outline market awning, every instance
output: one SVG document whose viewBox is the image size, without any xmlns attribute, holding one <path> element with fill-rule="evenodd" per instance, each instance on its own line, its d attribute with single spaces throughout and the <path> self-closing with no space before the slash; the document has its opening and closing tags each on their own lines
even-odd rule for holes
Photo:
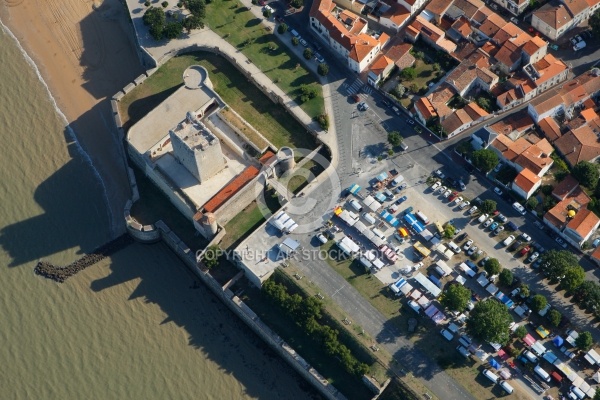
<svg viewBox="0 0 600 400">
<path fill-rule="evenodd" d="M 497 370 L 501 368 L 501 367 L 500 363 L 493 358 L 491 358 L 489 362 L 492 367 Z"/>
<path fill-rule="evenodd" d="M 560 348 L 563 344 L 564 343 L 564 339 L 560 336 L 556 336 L 556 337 L 552 339 L 552 341 L 555 346 Z"/>
<path fill-rule="evenodd" d="M 377 180 L 381 182 L 387 179 L 388 178 L 388 174 L 387 172 L 383 172 L 378 175 L 377 176 Z"/>
<path fill-rule="evenodd" d="M 361 189 L 360 185 L 354 184 L 349 188 L 349 192 L 352 194 L 355 194 L 359 192 Z"/>
<path fill-rule="evenodd" d="M 543 325 L 541 325 L 536 328 L 536 331 L 541 338 L 543 339 L 547 337 L 550 333 Z"/>
<path fill-rule="evenodd" d="M 548 352 L 544 353 L 543 358 L 547 361 L 552 364 L 556 361 L 558 357 L 551 351 L 546 351 Z"/>
<path fill-rule="evenodd" d="M 401 228 L 398 229 L 399 234 L 403 237 L 405 237 L 409 236 L 408 231 L 407 233 L 406 229 L 401 227 Z"/>
<path fill-rule="evenodd" d="M 527 334 L 523 340 L 528 346 L 532 346 L 536 341 L 530 334 Z"/>
</svg>

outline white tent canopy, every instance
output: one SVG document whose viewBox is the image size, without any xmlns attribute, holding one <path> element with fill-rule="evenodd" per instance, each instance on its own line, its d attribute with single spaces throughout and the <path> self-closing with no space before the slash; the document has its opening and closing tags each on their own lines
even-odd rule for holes
<svg viewBox="0 0 600 400">
<path fill-rule="evenodd" d="M 415 276 L 415 280 L 433 296 L 436 298 L 441 294 L 441 289 L 439 288 L 430 280 L 421 273 L 417 273 Z"/>
</svg>

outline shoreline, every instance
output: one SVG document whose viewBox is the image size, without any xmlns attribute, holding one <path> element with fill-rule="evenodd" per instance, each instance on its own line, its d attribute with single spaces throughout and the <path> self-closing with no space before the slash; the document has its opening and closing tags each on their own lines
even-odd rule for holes
<svg viewBox="0 0 600 400">
<path fill-rule="evenodd" d="M 68 0 L 61 2 L 50 0 L 45 8 L 35 0 L 25 0 L 14 4 L 8 3 L 0 5 L 0 28 L 13 40 L 44 86 L 58 115 L 65 123 L 65 144 L 75 143 L 79 154 L 90 167 L 102 191 L 110 237 L 114 238 L 126 230 L 122 215 L 125 203 L 131 196 L 123 146 L 118 137 L 111 113 L 110 98 L 143 71 L 136 54 L 131 48 L 131 42 L 121 24 L 124 14 L 115 8 L 121 4 L 116 0 L 105 0 L 95 11 L 93 2 L 84 3 L 80 0 Z M 110 46 L 106 46 L 105 34 L 110 38 Z M 58 5 L 65 9 L 56 15 Z M 35 8 L 35 13 L 28 13 L 29 8 Z"/>
</svg>

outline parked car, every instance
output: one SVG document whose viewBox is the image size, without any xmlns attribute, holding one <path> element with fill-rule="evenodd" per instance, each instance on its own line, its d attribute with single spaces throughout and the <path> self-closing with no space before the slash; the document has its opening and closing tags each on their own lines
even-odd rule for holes
<svg viewBox="0 0 600 400">
<path fill-rule="evenodd" d="M 470 257 L 472 255 L 479 250 L 477 246 L 474 246 L 470 248 L 467 253 Z"/>
<path fill-rule="evenodd" d="M 315 60 L 319 63 L 324 63 L 325 61 L 325 60 L 322 55 L 318 54 L 320 53 L 315 53 L 314 56 Z"/>
<path fill-rule="evenodd" d="M 367 111 L 369 109 L 369 105 L 364 102 L 360 102 L 357 107 L 359 110 L 363 111 Z"/>
<path fill-rule="evenodd" d="M 477 210 L 478 209 L 477 206 L 472 206 L 474 207 L 470 207 L 472 208 L 468 211 L 469 215 L 473 215 Z"/>
<path fill-rule="evenodd" d="M 445 177 L 445 176 L 441 171 L 440 169 L 437 170 L 433 173 L 441 179 L 444 179 Z"/>
<path fill-rule="evenodd" d="M 567 244 L 561 237 L 557 236 L 555 240 L 558 244 L 560 244 L 563 248 L 567 248 Z"/>
<path fill-rule="evenodd" d="M 396 204 L 391 205 L 388 209 L 389 213 L 393 214 L 397 212 L 398 210 L 398 205 Z"/>
<path fill-rule="evenodd" d="M 302 46 L 304 47 L 308 47 L 308 45 L 307 41 L 302 38 L 299 41 Z"/>
<path fill-rule="evenodd" d="M 500 213 L 495 217 L 503 223 L 506 223 L 507 221 L 507 217 Z"/>
<path fill-rule="evenodd" d="M 488 214 L 483 214 L 478 218 L 478 222 L 480 223 L 482 223 L 488 218 Z"/>
<path fill-rule="evenodd" d="M 399 116 L 400 114 L 400 110 L 395 106 L 393 106 L 392 109 L 393 110 L 395 114 Z"/>
<path fill-rule="evenodd" d="M 451 332 L 446 329 L 442 329 L 440 332 L 441 334 L 446 340 L 451 341 L 454 337 L 454 336 Z"/>
<path fill-rule="evenodd" d="M 487 257 L 486 257 L 479 261 L 479 263 L 478 263 L 480 267 L 484 267 L 486 263 L 490 258 L 489 256 Z"/>
<path fill-rule="evenodd" d="M 540 254 L 538 252 L 534 252 L 534 253 L 530 255 L 530 256 L 527 260 L 528 262 L 532 262 L 538 259 L 538 258 Z"/>
<path fill-rule="evenodd" d="M 458 181 L 458 182 L 460 189 L 464 191 L 466 188 L 466 187 L 465 183 L 461 180 Z"/>
<path fill-rule="evenodd" d="M 509 248 L 509 251 L 513 251 L 519 248 L 523 243 L 523 241 L 519 240 L 518 240 L 514 242 L 513 243 Z"/>
<path fill-rule="evenodd" d="M 530 250 L 530 247 L 529 246 L 525 246 L 519 253 L 519 255 L 523 256 L 527 254 Z"/>
<path fill-rule="evenodd" d="M 459 196 L 460 197 L 456 197 L 453 202 L 455 203 L 455 205 L 461 204 L 463 200 L 463 198 Z"/>
<path fill-rule="evenodd" d="M 460 205 L 460 209 L 463 210 L 470 205 L 470 202 L 468 201 L 463 201 Z"/>
<path fill-rule="evenodd" d="M 498 196 L 502 196 L 503 193 L 501 189 L 497 187 L 496 188 L 495 186 L 494 191 Z"/>
<path fill-rule="evenodd" d="M 506 228 L 512 231 L 517 231 L 518 229 L 518 227 L 514 222 L 510 221 L 505 225 L 506 227 Z"/>
<path fill-rule="evenodd" d="M 400 204 L 405 201 L 407 200 L 407 196 L 403 196 L 399 198 L 396 202 L 396 204 Z"/>
<path fill-rule="evenodd" d="M 522 232 L 521 237 L 522 239 L 527 242 L 531 241 L 531 236 L 527 235 L 529 234 L 523 233 Z"/>
<path fill-rule="evenodd" d="M 494 231 L 493 235 L 495 236 L 499 235 L 502 231 L 504 231 L 505 228 L 501 225 L 497 227 Z"/>
<path fill-rule="evenodd" d="M 538 259 L 534 261 L 531 265 L 531 268 L 536 269 L 540 267 L 542 260 L 543 259 L 538 258 Z"/>
<path fill-rule="evenodd" d="M 443 195 L 444 198 L 448 198 L 451 194 L 452 193 L 451 190 L 447 190 Z"/>
<path fill-rule="evenodd" d="M 360 96 L 357 94 L 355 94 L 351 96 L 352 98 L 355 102 L 355 103 L 359 103 L 361 100 Z"/>
<path fill-rule="evenodd" d="M 458 196 L 458 192 L 454 191 L 456 192 L 451 192 L 453 193 L 449 196 L 448 200 L 451 202 L 453 202 Z"/>
<path fill-rule="evenodd" d="M 473 240 L 468 240 L 463 247 L 463 250 L 468 251 L 472 246 L 474 242 Z"/>
<path fill-rule="evenodd" d="M 317 240 L 323 244 L 325 244 L 329 241 L 328 240 L 322 233 L 320 233 L 316 235 Z"/>
<path fill-rule="evenodd" d="M 509 246 L 515 239 L 514 235 L 510 235 L 503 241 L 503 245 L 505 246 Z"/>
<path fill-rule="evenodd" d="M 441 182 L 440 181 L 436 181 L 431 187 L 432 190 L 434 191 L 441 186 Z"/>
<path fill-rule="evenodd" d="M 455 240 L 459 242 L 463 240 L 468 237 L 468 236 L 467 232 L 464 232 L 460 234 Z"/>
<path fill-rule="evenodd" d="M 513 204 L 513 208 L 518 211 L 521 215 L 525 215 L 526 214 L 526 210 L 525 209 L 520 203 L 516 202 L 514 203 Z"/>
</svg>

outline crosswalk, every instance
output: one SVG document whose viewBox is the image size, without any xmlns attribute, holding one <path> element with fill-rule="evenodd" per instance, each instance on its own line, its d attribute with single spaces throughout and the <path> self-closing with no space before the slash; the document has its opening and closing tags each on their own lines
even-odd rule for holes
<svg viewBox="0 0 600 400">
<path fill-rule="evenodd" d="M 344 83 L 343 86 L 347 86 L 347 92 L 350 96 L 358 93 L 362 93 L 369 94 L 371 93 L 373 89 L 368 85 L 364 84 L 359 78 L 357 78 L 350 84 Z"/>
</svg>

